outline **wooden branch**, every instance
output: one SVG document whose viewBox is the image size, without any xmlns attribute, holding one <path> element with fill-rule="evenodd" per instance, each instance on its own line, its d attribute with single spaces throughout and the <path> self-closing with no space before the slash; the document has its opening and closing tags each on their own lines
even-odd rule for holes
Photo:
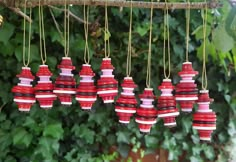
<svg viewBox="0 0 236 162">
<path fill-rule="evenodd" d="M 195 9 L 201 9 L 206 7 L 211 8 L 218 8 L 222 6 L 217 0 L 210 0 L 212 1 L 206 3 L 204 2 L 193 2 L 189 3 L 179 2 L 172 3 L 156 2 L 150 3 L 152 2 L 138 1 L 132 1 L 132 6 L 135 8 L 151 8 L 153 5 L 153 8 L 164 9 L 168 7 L 168 9 L 188 9 L 186 8 Z M 85 5 L 96 6 L 105 6 L 107 3 L 107 6 L 120 7 L 130 7 L 130 1 L 122 0 L 67 0 L 66 2 L 67 4 L 80 5 L 87 4 Z M 4 4 L 8 7 L 23 7 L 24 5 L 24 1 L 22 0 L 0 0 L 0 3 Z M 41 0 L 41 5 L 64 5 L 65 0 Z M 34 7 L 39 5 L 38 0 L 27 0 L 27 7 Z"/>
<path fill-rule="evenodd" d="M 10 9 L 19 15 L 24 18 L 30 23 L 32 23 L 32 19 L 30 17 L 20 10 L 20 8 L 8 7 Z"/>
</svg>

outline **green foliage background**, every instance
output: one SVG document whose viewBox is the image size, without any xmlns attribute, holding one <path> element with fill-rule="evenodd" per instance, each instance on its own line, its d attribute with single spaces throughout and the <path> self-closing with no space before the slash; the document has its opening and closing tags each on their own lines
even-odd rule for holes
<svg viewBox="0 0 236 162">
<path fill-rule="evenodd" d="M 65 108 L 56 103 L 53 109 L 46 111 L 39 108 L 38 104 L 34 105 L 29 114 L 20 113 L 13 101 L 11 89 L 18 81 L 15 76 L 20 72 L 22 65 L 22 54 L 23 20 L 5 7 L 1 7 L 0 12 L 4 17 L 4 23 L 0 30 L 0 123 L 0 161 L 7 162 L 22 161 L 42 161 L 47 162 L 60 161 L 64 162 L 91 161 L 112 161 L 119 155 L 109 151 L 112 146 L 117 146 L 118 153 L 125 158 L 130 150 L 136 152 L 139 148 L 143 148 L 142 154 L 147 154 L 158 148 L 163 148 L 169 151 L 169 160 L 178 161 L 180 156 L 184 155 L 182 161 L 200 162 L 207 161 L 217 161 L 221 162 L 236 158 L 233 153 L 236 149 L 236 97 L 235 75 L 236 63 L 236 48 L 235 44 L 236 36 L 236 9 L 225 2 L 224 7 L 218 10 L 209 10 L 208 20 L 207 41 L 207 71 L 210 96 L 216 101 L 210 106 L 217 114 L 217 129 L 212 136 L 212 143 L 204 143 L 200 142 L 196 131 L 191 128 L 192 116 L 182 114 L 177 118 L 178 127 L 171 129 L 165 128 L 159 118 L 157 123 L 152 129 L 151 133 L 147 135 L 140 134 L 136 123 L 132 120 L 128 126 L 120 125 L 114 112 L 114 105 L 104 105 L 99 98 L 92 111 L 88 112 L 81 111 L 80 106 L 74 100 L 72 108 Z M 140 94 L 145 86 L 150 10 L 146 9 L 134 9 L 132 48 L 132 75 L 135 81 L 139 86 L 135 94 Z M 129 8 L 109 8 L 109 24 L 112 61 L 116 69 L 115 74 L 117 79 L 121 82 L 125 75 L 129 22 Z M 183 10 L 173 10 L 169 13 L 171 45 L 171 76 L 175 85 L 179 80 L 177 74 L 181 69 L 181 64 L 184 60 L 185 46 L 185 14 Z M 55 75 L 54 80 L 58 72 L 56 66 L 63 56 L 63 40 L 55 26 L 50 11 L 51 10 L 61 30 L 63 31 L 63 13 L 56 9 L 45 7 L 45 21 L 47 52 L 48 56 L 47 64 Z M 157 97 L 160 93 L 157 88 L 163 78 L 163 64 L 162 60 L 163 38 L 163 10 L 155 10 L 153 20 L 152 59 L 152 86 Z M 91 7 L 90 22 L 90 32 L 89 43 L 92 57 L 91 64 L 98 77 L 100 64 L 104 54 L 103 47 L 104 7 Z M 202 18 L 200 10 L 192 10 L 191 15 L 191 23 L 190 58 L 195 69 L 201 73 L 202 65 Z M 83 24 L 71 17 L 70 54 L 78 72 L 83 64 L 84 40 Z M 33 11 L 31 58 L 30 66 L 35 74 L 41 62 L 39 51 L 38 9 L 36 7 Z M 81 6 L 71 6 L 71 11 L 76 15 L 83 18 L 83 11 Z M 201 87 L 201 74 L 196 79 L 197 84 Z M 76 78 L 79 84 L 79 78 L 76 74 Z"/>
</svg>

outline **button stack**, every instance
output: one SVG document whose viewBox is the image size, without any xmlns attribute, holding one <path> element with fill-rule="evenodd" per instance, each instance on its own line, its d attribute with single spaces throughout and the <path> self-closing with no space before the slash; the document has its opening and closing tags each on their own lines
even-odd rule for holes
<svg viewBox="0 0 236 162">
<path fill-rule="evenodd" d="M 96 88 L 94 84 L 94 80 L 92 79 L 95 75 L 91 68 L 91 65 L 87 64 L 83 64 L 82 67 L 82 68 L 79 74 L 81 78 L 80 83 L 77 89 L 76 98 L 76 99 L 80 104 L 81 108 L 84 110 L 91 110 L 92 106 L 96 100 L 97 98 L 97 93 Z"/>
<path fill-rule="evenodd" d="M 135 120 L 139 125 L 140 132 L 147 133 L 149 133 L 151 129 L 152 125 L 154 125 L 156 123 L 157 113 L 156 109 L 154 107 L 153 102 L 155 98 L 155 97 L 153 93 L 153 89 L 151 88 L 145 88 L 143 94 L 142 94 L 139 96 L 142 103 L 140 106 L 141 107 L 137 109 L 137 115 Z"/>
<path fill-rule="evenodd" d="M 18 106 L 19 111 L 29 112 L 32 105 L 36 101 L 35 99 L 35 95 L 34 88 L 33 88 L 31 83 L 34 79 L 34 77 L 31 72 L 31 69 L 28 67 L 22 67 L 22 70 L 20 74 L 16 76 L 18 77 L 20 81 L 20 83 L 16 84 L 18 85 L 13 87 L 12 91 L 14 94 L 14 101 Z"/>
<path fill-rule="evenodd" d="M 121 123 L 128 124 L 130 121 L 130 117 L 135 113 L 136 113 L 137 104 L 137 100 L 136 100 L 134 92 L 133 92 L 136 87 L 137 89 L 137 86 L 133 81 L 132 77 L 125 77 L 123 83 L 121 84 L 123 91 L 118 99 L 117 99 L 115 107 L 115 112 L 116 110 L 117 115 L 119 118 L 119 122 Z"/>
<path fill-rule="evenodd" d="M 56 96 L 53 92 L 53 87 L 54 87 L 50 78 L 52 75 L 52 74 L 48 68 L 48 65 L 40 65 L 39 70 L 36 75 L 39 77 L 39 82 L 38 80 L 37 84 L 34 89 L 35 89 L 35 97 L 39 103 L 41 108 L 48 109 L 52 108 L 53 106 L 53 101 L 56 100 Z"/>
<path fill-rule="evenodd" d="M 212 132 L 216 129 L 216 117 L 215 112 L 213 112 L 210 108 L 209 110 L 209 106 L 212 101 L 213 100 L 209 98 L 209 91 L 207 90 L 201 90 L 199 96 L 199 98 L 197 102 L 198 106 L 198 108 L 197 112 L 193 114 L 193 128 L 198 130 L 199 136 L 200 136 L 200 140 L 209 141 L 211 140 L 211 136 Z"/>
<path fill-rule="evenodd" d="M 191 62 L 184 62 L 182 66 L 182 71 L 181 71 L 178 73 L 179 75 L 182 79 L 178 85 L 176 87 L 176 94 L 175 92 L 176 101 L 178 101 L 180 105 L 181 109 L 181 111 L 186 112 L 191 112 L 194 104 L 198 98 L 198 91 L 197 86 L 194 82 L 193 77 L 198 74 L 198 72 L 193 70 Z"/>
<path fill-rule="evenodd" d="M 179 112 L 177 108 L 176 107 L 176 103 L 175 98 L 172 93 L 172 92 L 174 89 L 174 87 L 171 82 L 171 79 L 164 79 L 162 83 L 158 88 L 161 92 L 162 92 L 160 97 L 158 99 L 158 103 L 157 105 L 158 109 L 157 113 L 159 118 L 163 118 L 164 122 L 164 125 L 168 127 L 172 127 L 176 126 L 176 122 L 175 117 L 179 115 Z"/>
<path fill-rule="evenodd" d="M 102 74 L 100 79 L 98 80 L 97 85 L 97 93 L 102 99 L 104 103 L 113 103 L 114 101 L 115 96 L 117 96 L 118 92 L 118 82 L 114 79 L 114 75 L 112 73 L 114 69 L 113 65 L 111 63 L 111 58 L 103 58 L 102 65 L 101 63 L 101 68 Z"/>
<path fill-rule="evenodd" d="M 60 101 L 62 105 L 68 106 L 72 105 L 72 95 L 76 94 L 76 83 L 74 78 L 73 77 L 72 70 L 76 69 L 75 68 L 72 64 L 71 58 L 69 57 L 63 57 L 62 60 L 61 64 L 57 66 L 61 69 L 61 72 L 59 76 L 57 78 L 55 82 L 55 86 L 53 92 L 56 94 Z"/>
</svg>

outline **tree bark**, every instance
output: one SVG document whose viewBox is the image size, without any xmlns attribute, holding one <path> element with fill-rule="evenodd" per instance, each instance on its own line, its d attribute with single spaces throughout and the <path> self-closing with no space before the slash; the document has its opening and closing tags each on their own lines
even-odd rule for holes
<svg viewBox="0 0 236 162">
<path fill-rule="evenodd" d="M 184 3 L 178 2 L 172 3 L 156 2 L 154 1 L 153 3 L 149 2 L 139 1 L 132 1 L 132 5 L 135 8 L 149 8 L 154 7 L 152 8 L 166 9 L 164 8 L 173 9 L 188 9 L 186 8 L 195 9 L 201 9 L 206 7 L 211 8 L 217 8 L 221 7 L 221 4 L 216 0 L 212 0 L 206 3 L 204 2 L 198 2 Z M 129 7 L 131 6 L 131 2 L 130 1 L 122 0 L 66 0 L 66 4 L 81 5 L 100 6 L 105 6 L 105 5 L 109 6 L 118 7 Z M 24 5 L 24 0 L 0 0 L 0 3 L 8 7 L 23 7 Z M 65 0 L 41 0 L 41 5 L 63 5 L 65 4 Z M 26 5 L 27 3 L 27 7 L 34 7 L 39 5 L 39 0 L 27 0 Z"/>
</svg>

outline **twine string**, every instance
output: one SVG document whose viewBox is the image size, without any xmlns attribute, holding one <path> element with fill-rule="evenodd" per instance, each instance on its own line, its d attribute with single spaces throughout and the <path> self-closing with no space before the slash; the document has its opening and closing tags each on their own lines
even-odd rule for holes
<svg viewBox="0 0 236 162">
<path fill-rule="evenodd" d="M 28 67 L 30 61 L 31 51 L 31 28 L 32 24 L 31 23 L 33 22 L 29 22 L 29 27 L 28 42 L 28 51 L 26 55 L 26 19 L 24 16 L 23 25 L 23 31 L 24 29 L 23 34 L 23 65 L 26 67 Z M 26 4 L 27 6 L 26 0 L 24 2 L 24 12 L 26 15 Z M 32 17 L 32 8 L 30 8 L 30 20 Z M 27 60 L 26 58 L 27 56 Z"/>
<path fill-rule="evenodd" d="M 85 20 L 84 25 L 85 39 L 85 43 L 84 56 L 84 60 L 86 64 L 89 64 L 90 60 L 90 53 L 88 43 L 88 30 L 89 26 L 88 21 L 89 23 L 89 6 L 87 6 L 87 10 L 86 11 L 86 6 L 84 2 L 84 22 Z"/>
<path fill-rule="evenodd" d="M 186 10 L 186 39 L 185 37 L 186 41 L 186 52 L 185 50 L 186 54 L 185 53 L 186 56 L 186 62 L 190 61 L 189 60 L 189 53 L 188 55 L 189 49 L 189 37 L 190 23 L 190 4 L 189 0 L 188 0 L 187 5 L 188 3 L 188 8 Z"/>
<path fill-rule="evenodd" d="M 105 9 L 105 25 L 104 34 L 105 48 L 105 57 L 108 58 L 110 57 L 110 45 L 109 43 L 110 35 L 108 21 L 108 16 L 107 5 L 108 7 L 107 3 L 107 0 L 106 0 Z"/>
<path fill-rule="evenodd" d="M 130 19 L 129 28 L 129 32 L 128 47 L 127 60 L 126 73 L 127 77 L 129 77 L 131 73 L 132 61 L 131 63 L 132 51 L 132 19 L 133 19 L 132 15 L 133 13 L 132 0 L 130 0 Z"/>
<path fill-rule="evenodd" d="M 206 38 L 207 40 L 206 36 L 207 20 L 208 17 L 207 16 L 208 8 L 206 7 L 204 12 L 202 13 L 204 13 L 203 22 L 203 62 L 202 77 L 202 89 L 206 90 L 208 85 L 207 76 L 206 61 Z"/>
<path fill-rule="evenodd" d="M 39 1 L 39 27 L 40 43 L 40 51 L 41 59 L 44 66 L 47 60 L 46 44 L 45 41 L 45 34 L 44 19 L 43 8 L 40 3 L 40 0 Z"/>
<path fill-rule="evenodd" d="M 146 84 L 147 88 L 150 88 L 151 78 L 151 56 L 152 58 L 151 54 L 151 50 L 152 38 L 152 33 L 153 17 L 153 0 L 150 2 L 152 3 L 150 17 L 150 25 L 149 40 L 149 47 L 148 52 L 147 67 L 147 71 L 146 80 Z"/>
<path fill-rule="evenodd" d="M 168 10 L 167 1 L 165 0 L 166 5 L 166 9 L 164 11 L 164 41 L 163 45 L 164 43 L 163 48 L 163 61 L 164 71 L 164 75 L 165 79 L 168 79 L 170 76 L 171 67 L 170 64 L 170 38 L 169 25 Z M 167 34 L 167 40 L 168 56 L 168 75 L 166 72 L 166 42 L 165 44 L 166 38 L 166 32 Z"/>
</svg>

